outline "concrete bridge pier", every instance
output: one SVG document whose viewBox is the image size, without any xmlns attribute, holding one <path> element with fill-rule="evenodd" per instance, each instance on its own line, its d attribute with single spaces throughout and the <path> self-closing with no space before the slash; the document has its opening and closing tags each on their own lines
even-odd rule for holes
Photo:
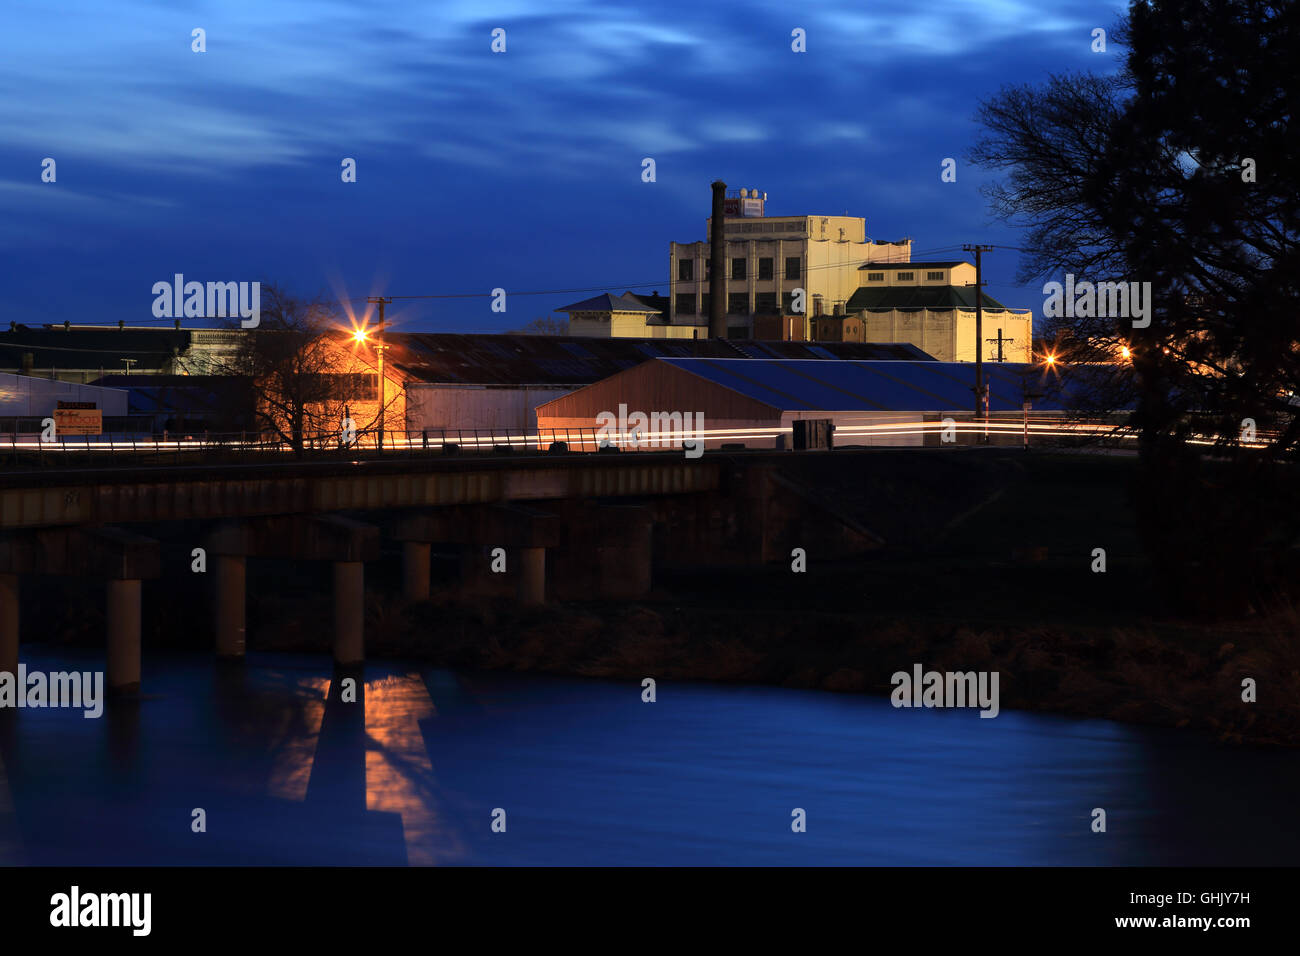
<svg viewBox="0 0 1300 956">
<path fill-rule="evenodd" d="M 537 605 L 544 604 L 546 595 L 546 549 L 541 547 L 524 547 L 517 550 L 519 569 L 517 592 L 518 599 L 522 604 Z"/>
<path fill-rule="evenodd" d="M 414 602 L 427 600 L 430 595 L 431 543 L 422 541 L 406 540 L 403 544 L 403 592 L 406 600 Z"/>
<path fill-rule="evenodd" d="M 17 666 L 18 633 L 17 574 L 26 573 L 104 578 L 107 583 L 107 624 L 106 673 L 107 690 L 114 695 L 137 693 L 141 682 L 141 597 L 142 579 L 159 577 L 161 563 L 159 541 L 113 527 L 89 529 L 45 529 L 6 535 L 0 538 L 0 670 Z"/>
<path fill-rule="evenodd" d="M 0 572 L 0 673 L 7 672 L 17 676 L 19 641 L 19 578 L 16 573 Z"/>
<path fill-rule="evenodd" d="M 215 555 L 216 597 L 215 619 L 216 637 L 216 654 L 219 659 L 228 660 L 244 659 L 246 647 L 246 558 L 241 555 Z"/>
<path fill-rule="evenodd" d="M 115 694 L 137 694 L 141 684 L 141 581 L 137 579 L 116 579 L 108 581 L 107 594 L 107 621 L 108 627 L 106 681 L 108 692 Z"/>
<path fill-rule="evenodd" d="M 458 506 L 407 514 L 396 522 L 393 535 L 404 542 L 406 562 L 407 597 L 412 597 L 418 584 L 422 585 L 424 598 L 428 593 L 428 548 L 431 543 L 456 544 L 462 547 L 460 591 L 462 595 L 508 599 L 512 596 L 525 604 L 542 604 L 546 601 L 547 585 L 546 574 L 547 550 L 559 544 L 559 522 L 554 514 L 516 505 L 493 504 L 481 506 Z M 492 552 L 498 547 L 506 552 L 506 569 L 504 574 L 492 572 Z M 413 544 L 423 545 L 420 551 L 411 550 Z"/>
<path fill-rule="evenodd" d="M 245 654 L 246 558 L 252 556 L 291 560 L 326 561 L 333 563 L 335 630 L 333 654 L 336 664 L 355 666 L 364 662 L 364 562 L 378 558 L 378 528 L 340 516 L 275 516 L 226 523 L 213 530 L 208 539 L 210 553 L 217 553 L 217 656 L 223 658 L 240 660 Z"/>
<path fill-rule="evenodd" d="M 335 561 L 333 565 L 334 583 L 335 633 L 334 644 L 334 663 L 340 667 L 355 667 L 364 662 L 364 564 L 359 561 Z"/>
</svg>

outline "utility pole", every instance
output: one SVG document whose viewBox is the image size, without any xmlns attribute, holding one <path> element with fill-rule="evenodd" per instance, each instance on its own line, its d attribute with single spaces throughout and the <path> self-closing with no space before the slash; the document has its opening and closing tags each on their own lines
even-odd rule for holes
<svg viewBox="0 0 1300 956">
<path fill-rule="evenodd" d="M 964 244 L 962 250 L 975 253 L 976 279 L 975 284 L 976 294 L 976 363 L 975 386 L 975 415 L 986 420 L 985 437 L 987 441 L 988 393 L 983 381 L 982 356 L 983 348 L 982 323 L 982 268 L 981 255 L 983 251 L 991 251 L 994 246 L 978 244 Z"/>
<path fill-rule="evenodd" d="M 378 436 L 377 440 L 379 452 L 383 451 L 385 423 L 385 382 L 383 358 L 384 345 L 383 336 L 385 317 L 385 304 L 392 301 L 391 297 L 368 297 L 367 302 L 378 306 L 377 340 L 376 345 L 377 357 L 379 408 L 378 415 Z"/>
<path fill-rule="evenodd" d="M 1000 363 L 1005 362 L 1003 347 L 1004 343 L 1008 343 L 1012 340 L 1003 336 L 1001 327 L 999 328 L 997 337 L 988 339 L 986 341 L 997 344 L 998 348 L 996 361 Z"/>
</svg>

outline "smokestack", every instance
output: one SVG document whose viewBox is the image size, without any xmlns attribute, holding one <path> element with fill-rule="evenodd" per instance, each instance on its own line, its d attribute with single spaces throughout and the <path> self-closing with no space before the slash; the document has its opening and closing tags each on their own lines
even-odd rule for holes
<svg viewBox="0 0 1300 956">
<path fill-rule="evenodd" d="M 712 186 L 712 203 L 710 265 L 711 274 L 709 283 L 710 297 L 709 338 L 726 338 L 725 266 L 724 207 L 726 184 L 721 181 L 713 181 Z"/>
</svg>

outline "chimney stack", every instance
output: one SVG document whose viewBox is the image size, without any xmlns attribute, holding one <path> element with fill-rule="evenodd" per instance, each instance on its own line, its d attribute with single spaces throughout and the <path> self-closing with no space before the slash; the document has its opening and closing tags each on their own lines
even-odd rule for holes
<svg viewBox="0 0 1300 956">
<path fill-rule="evenodd" d="M 726 183 L 715 180 L 712 184 L 712 215 L 711 220 L 710 267 L 711 272 L 709 284 L 710 297 L 709 338 L 727 338 L 725 288 L 725 231 L 724 216 Z"/>
</svg>

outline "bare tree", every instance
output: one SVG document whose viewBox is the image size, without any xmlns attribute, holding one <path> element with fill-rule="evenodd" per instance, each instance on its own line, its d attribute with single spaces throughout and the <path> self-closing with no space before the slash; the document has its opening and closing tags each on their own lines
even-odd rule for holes
<svg viewBox="0 0 1300 956">
<path fill-rule="evenodd" d="M 255 415 L 259 430 L 289 445 L 300 455 L 312 443 L 342 436 L 344 420 L 366 409 L 367 419 L 353 422 L 357 433 L 373 428 L 378 417 L 377 370 L 372 348 L 357 348 L 346 321 L 334 302 L 319 296 L 309 299 L 293 296 L 274 284 L 262 283 L 261 324 L 242 333 L 239 347 L 221 362 L 220 374 L 244 376 L 254 393 Z M 384 403 L 392 408 L 398 397 L 394 388 Z"/>
</svg>

